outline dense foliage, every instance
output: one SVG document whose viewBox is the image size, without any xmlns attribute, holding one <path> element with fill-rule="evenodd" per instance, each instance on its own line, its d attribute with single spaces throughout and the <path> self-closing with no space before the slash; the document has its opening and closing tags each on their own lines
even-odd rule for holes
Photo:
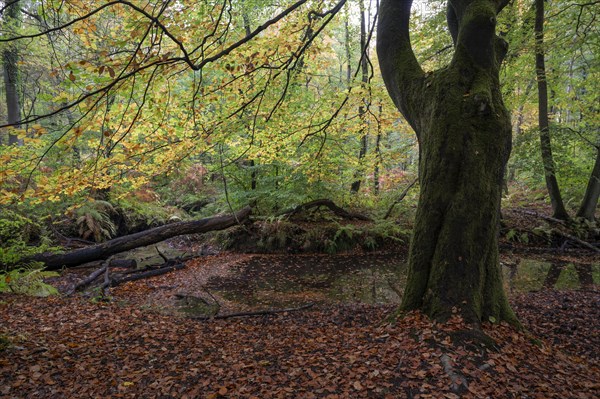
<svg viewBox="0 0 600 399">
<path fill-rule="evenodd" d="M 260 0 L 201 2 L 183 0 L 153 1 L 22 0 L 15 2 L 1 2 L 0 47 L 4 69 L 13 62 L 17 70 L 18 122 L 8 120 L 10 102 L 0 102 L 0 204 L 12 213 L 2 213 L 3 224 L 26 216 L 48 229 L 97 241 L 199 212 L 208 215 L 254 203 L 261 214 L 271 214 L 312 199 L 328 197 L 343 205 L 368 209 L 373 215 L 382 215 L 405 185 L 414 178 L 418 154 L 415 137 L 385 93 L 374 51 L 377 2 L 301 0 L 295 3 Z M 552 137 L 558 177 L 568 206 L 573 210 L 580 204 L 598 149 L 598 39 L 596 6 L 565 1 L 549 1 L 546 10 L 546 58 L 551 107 Z M 517 190 L 538 190 L 544 186 L 536 120 L 533 3 L 516 0 L 503 12 L 500 31 L 511 45 L 501 73 L 505 101 L 513 114 L 514 146 L 507 178 Z M 451 40 L 445 29 L 445 2 L 430 0 L 415 4 L 413 45 L 420 60 L 433 70 L 448 62 Z M 6 78 L 2 98 L 10 88 Z"/>
</svg>

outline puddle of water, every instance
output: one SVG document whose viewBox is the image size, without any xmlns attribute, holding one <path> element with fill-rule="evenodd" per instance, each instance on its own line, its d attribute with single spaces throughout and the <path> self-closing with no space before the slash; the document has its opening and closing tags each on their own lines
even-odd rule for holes
<svg viewBox="0 0 600 399">
<path fill-rule="evenodd" d="M 236 270 L 226 277 L 212 277 L 207 284 L 208 289 L 229 301 L 251 306 L 283 306 L 309 302 L 336 303 L 395 304 L 400 302 L 406 279 L 406 259 L 398 255 L 366 255 L 258 255 L 236 266 Z M 523 292 L 541 290 L 548 282 L 548 275 L 552 264 L 531 259 L 522 259 L 517 269 L 503 268 L 504 278 L 507 292 Z M 576 289 L 581 287 L 581 278 L 573 264 L 565 265 L 553 286 L 556 289 Z M 595 264 L 590 267 L 591 277 L 597 285 L 600 281 L 600 264 Z"/>
<path fill-rule="evenodd" d="M 515 270 L 507 267 L 503 268 L 505 287 L 508 292 L 522 292 L 537 291 L 546 288 L 550 288 L 562 290 L 573 289 L 578 289 L 590 284 L 600 284 L 600 264 L 596 263 L 589 265 L 585 265 L 563 264 L 558 267 L 547 261 L 542 261 L 534 259 L 522 258 Z"/>
<path fill-rule="evenodd" d="M 345 303 L 356 302 L 372 304 L 385 303 L 399 303 L 406 277 L 406 264 L 403 258 L 393 255 L 259 255 L 237 266 L 237 270 L 227 277 L 213 277 L 208 281 L 207 288 L 228 300 L 253 306 L 281 306 L 308 302 Z"/>
</svg>

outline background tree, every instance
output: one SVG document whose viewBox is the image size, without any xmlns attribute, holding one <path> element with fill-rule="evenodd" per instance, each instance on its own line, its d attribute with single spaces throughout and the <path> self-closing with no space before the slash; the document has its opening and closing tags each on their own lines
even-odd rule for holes
<svg viewBox="0 0 600 399">
<path fill-rule="evenodd" d="M 541 150 L 541 154 L 544 167 L 544 172 L 547 189 L 552 204 L 553 212 L 553 217 L 558 219 L 567 220 L 569 216 L 564 206 L 560 190 L 556 176 L 556 170 L 552 151 L 550 130 L 548 116 L 548 92 L 545 63 L 544 38 L 544 0 L 535 0 L 536 16 L 535 20 L 536 58 L 536 74 L 538 89 L 538 112 Z"/>
<path fill-rule="evenodd" d="M 18 47 L 16 43 L 11 43 L 3 47 L 2 54 L 2 59 L 7 115 L 7 122 L 14 129 L 20 129 L 21 113 L 21 103 L 19 97 L 19 89 L 18 85 L 19 79 L 19 66 L 18 68 L 19 56 Z M 13 1 L 5 5 L 1 21 L 5 35 L 9 35 L 14 37 L 18 36 L 21 22 L 21 1 Z M 14 133 L 9 132 L 8 137 L 8 144 L 10 145 L 19 143 L 18 135 Z"/>
</svg>

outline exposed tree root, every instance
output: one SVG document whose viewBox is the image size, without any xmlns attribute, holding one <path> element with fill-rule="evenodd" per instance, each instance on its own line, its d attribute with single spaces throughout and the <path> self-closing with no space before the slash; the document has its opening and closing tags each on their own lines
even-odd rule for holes
<svg viewBox="0 0 600 399">
<path fill-rule="evenodd" d="M 552 232 L 576 243 L 597 253 L 600 253 L 600 248 L 597 247 L 572 235 L 562 232 L 561 231 L 556 229 L 552 229 Z"/>
<path fill-rule="evenodd" d="M 297 214 L 303 211 L 307 211 L 313 208 L 317 208 L 324 206 L 328 208 L 335 214 L 340 217 L 347 219 L 354 219 L 358 220 L 371 221 L 371 218 L 361 214 L 349 212 L 338 206 L 330 199 L 319 199 L 310 202 L 299 205 L 291 209 L 285 211 L 279 214 L 279 216 L 287 215 L 288 217 L 292 217 Z"/>
</svg>

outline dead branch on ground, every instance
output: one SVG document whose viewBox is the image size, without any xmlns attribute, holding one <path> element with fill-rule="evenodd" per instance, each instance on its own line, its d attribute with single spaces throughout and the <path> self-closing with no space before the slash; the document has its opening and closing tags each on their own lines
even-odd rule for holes
<svg viewBox="0 0 600 399">
<path fill-rule="evenodd" d="M 222 319 L 225 319 L 237 317 L 247 317 L 267 315 L 283 313 L 290 312 L 294 312 L 304 310 L 313 307 L 315 303 L 310 303 L 299 307 L 279 309 L 270 309 L 255 311 L 232 313 L 219 315 L 209 316 L 191 316 L 190 318 L 197 320 Z"/>
</svg>

